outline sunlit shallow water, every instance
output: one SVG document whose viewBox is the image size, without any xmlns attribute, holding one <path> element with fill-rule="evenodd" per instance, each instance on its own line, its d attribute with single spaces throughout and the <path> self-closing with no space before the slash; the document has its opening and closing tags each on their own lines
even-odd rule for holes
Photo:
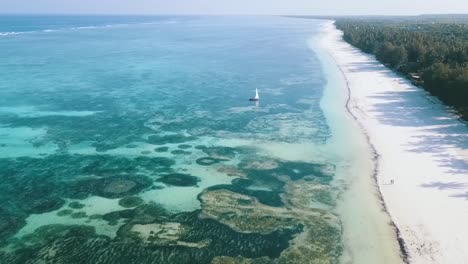
<svg viewBox="0 0 468 264">
<path fill-rule="evenodd" d="M 343 169 L 347 162 L 336 143 L 346 142 L 346 135 L 334 135 L 342 139 L 331 142 L 332 132 L 320 105 L 327 79 L 310 40 L 317 36 L 321 22 L 280 17 L 21 17 L 3 17 L 0 38 L 0 175 L 2 182 L 0 186 L 0 259 L 2 263 L 40 263 L 53 258 L 58 263 L 221 263 L 250 259 L 255 263 L 309 263 L 312 258 L 318 263 L 337 263 L 343 252 L 342 223 L 334 208 L 341 189 L 335 178 L 337 168 Z M 259 89 L 261 99 L 258 105 L 247 100 L 254 95 L 255 88 Z"/>
</svg>

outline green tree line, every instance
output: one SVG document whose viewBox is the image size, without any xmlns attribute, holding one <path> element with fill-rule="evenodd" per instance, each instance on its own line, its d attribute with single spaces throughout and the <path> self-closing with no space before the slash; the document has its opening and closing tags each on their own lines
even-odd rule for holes
<svg viewBox="0 0 468 264">
<path fill-rule="evenodd" d="M 413 81 L 413 83 L 424 88 L 443 102 L 457 110 L 463 119 L 468 120 L 468 23 L 458 22 L 454 23 L 429 21 L 425 22 L 409 20 L 402 21 L 387 19 L 362 19 L 342 18 L 335 21 L 336 27 L 344 32 L 343 39 L 349 43 L 367 53 L 374 54 L 379 61 Z"/>
</svg>

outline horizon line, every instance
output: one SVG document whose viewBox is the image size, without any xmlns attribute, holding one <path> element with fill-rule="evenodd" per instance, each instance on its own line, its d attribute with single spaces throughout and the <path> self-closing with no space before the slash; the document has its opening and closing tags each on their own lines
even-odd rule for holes
<svg viewBox="0 0 468 264">
<path fill-rule="evenodd" d="M 410 14 L 344 14 L 287 14 L 231 14 L 227 13 L 225 14 L 221 13 L 217 14 L 189 13 L 178 13 L 174 14 L 166 13 L 45 13 L 47 12 L 29 13 L 16 12 L 2 13 L 0 11 L 0 16 L 5 15 L 47 15 L 51 16 L 55 15 L 60 16 L 75 16 L 79 15 L 86 16 L 149 16 L 276 16 L 305 17 L 366 17 L 364 16 L 373 17 L 407 17 L 430 16 L 452 16 L 450 15 L 459 16 L 468 16 L 468 13 L 432 13 Z"/>
</svg>

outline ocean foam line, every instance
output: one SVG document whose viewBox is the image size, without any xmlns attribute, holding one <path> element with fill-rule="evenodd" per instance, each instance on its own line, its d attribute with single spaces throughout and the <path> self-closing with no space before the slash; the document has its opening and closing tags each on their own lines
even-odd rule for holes
<svg viewBox="0 0 468 264">
<path fill-rule="evenodd" d="M 21 32 L 0 32 L 0 36 L 4 36 L 15 35 L 23 33 Z"/>
<path fill-rule="evenodd" d="M 73 30 L 95 29 L 110 28 L 121 27 L 137 25 L 147 25 L 168 24 L 174 24 L 179 22 L 174 20 L 169 20 L 167 21 L 150 22 L 134 23 L 129 23 L 127 24 L 123 23 L 115 24 L 97 25 L 85 26 L 73 27 L 65 28 L 51 29 L 47 29 L 28 31 L 21 31 L 17 32 L 13 31 L 7 32 L 0 32 L 0 37 L 3 36 L 8 36 L 24 34 L 41 33 L 46 33 L 62 31 Z"/>
</svg>

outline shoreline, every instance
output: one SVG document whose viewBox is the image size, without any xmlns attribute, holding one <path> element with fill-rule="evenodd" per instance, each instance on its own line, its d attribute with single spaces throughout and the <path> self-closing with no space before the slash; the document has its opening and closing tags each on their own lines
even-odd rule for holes
<svg viewBox="0 0 468 264">
<path fill-rule="evenodd" d="M 332 54 L 328 51 L 328 35 L 325 30 L 327 23 L 321 25 L 321 32 L 318 39 L 311 41 L 311 48 L 316 51 L 328 80 L 322 97 L 321 106 L 333 135 L 327 143 L 340 159 L 334 184 L 339 190 L 338 202 L 336 212 L 342 221 L 344 251 L 339 263 L 358 263 L 363 264 L 386 263 L 391 264 L 404 263 L 399 246 L 395 239 L 396 235 L 395 229 L 391 225 L 391 220 L 389 214 L 383 210 L 382 201 L 379 194 L 379 190 L 374 178 L 376 173 L 376 151 L 369 145 L 369 140 L 353 113 L 349 110 L 350 90 L 343 91 L 344 86 L 348 89 L 347 80 Z"/>
<path fill-rule="evenodd" d="M 377 62 L 373 56 L 363 53 L 341 39 L 341 31 L 337 30 L 332 22 L 327 22 L 323 29 L 327 43 L 326 48 L 342 73 L 349 91 L 349 98 L 346 104 L 346 108 L 359 125 L 374 153 L 375 170 L 373 177 L 378 190 L 382 206 L 390 217 L 401 252 L 403 260 L 408 263 L 462 263 L 468 261 L 468 253 L 464 253 L 463 246 L 468 244 L 468 231 L 464 230 L 462 223 L 468 222 L 468 211 L 464 199 L 468 201 L 468 179 L 462 175 L 468 175 L 468 155 L 464 154 L 467 148 L 468 129 L 464 123 L 452 116 L 444 105 L 435 103 L 423 89 L 414 86 L 408 81 Z"/>
<path fill-rule="evenodd" d="M 351 90 L 350 86 L 349 81 L 344 71 L 333 56 L 330 53 L 330 55 L 335 61 L 343 77 L 346 82 L 346 85 L 348 96 L 345 106 L 348 114 L 354 119 L 361 130 L 371 150 L 373 158 L 372 159 L 374 166 L 372 173 L 372 178 L 374 179 L 378 192 L 378 198 L 384 211 L 388 215 L 391 220 L 391 225 L 394 230 L 398 244 L 399 244 L 401 256 L 404 263 L 409 263 L 409 254 L 406 248 L 405 241 L 401 236 L 401 232 L 398 227 L 393 220 L 389 212 L 381 189 L 379 183 L 378 179 L 379 171 L 379 165 L 381 156 L 372 142 L 369 133 L 359 119 L 353 112 L 350 106 L 351 98 Z"/>
</svg>

